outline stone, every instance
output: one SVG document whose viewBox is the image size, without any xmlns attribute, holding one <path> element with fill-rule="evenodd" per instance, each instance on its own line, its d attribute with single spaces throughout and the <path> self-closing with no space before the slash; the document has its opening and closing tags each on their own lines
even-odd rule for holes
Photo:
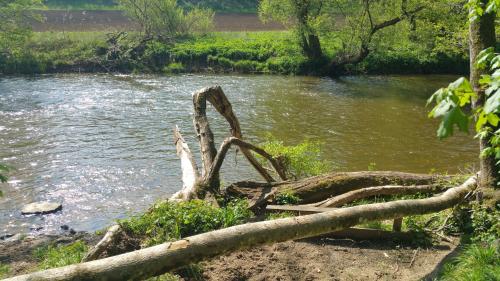
<svg viewBox="0 0 500 281">
<path fill-rule="evenodd" d="M 23 215 L 40 214 L 49 214 L 57 212 L 61 210 L 62 210 L 62 205 L 58 203 L 44 202 L 34 202 L 36 203 L 32 203 L 25 206 L 24 207 L 21 211 Z"/>
</svg>

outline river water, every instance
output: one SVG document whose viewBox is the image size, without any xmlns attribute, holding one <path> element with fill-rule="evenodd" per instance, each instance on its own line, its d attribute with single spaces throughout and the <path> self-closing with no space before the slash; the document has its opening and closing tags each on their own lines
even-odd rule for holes
<svg viewBox="0 0 500 281">
<path fill-rule="evenodd" d="M 209 85 L 220 84 L 228 96 L 240 120 L 245 138 L 255 143 L 263 142 L 269 135 L 284 140 L 286 144 L 298 144 L 306 138 L 322 142 L 322 157 L 333 164 L 338 171 L 366 170 L 369 165 L 379 170 L 394 170 L 414 172 L 427 172 L 434 170 L 453 173 L 477 162 L 477 146 L 470 136 L 460 134 L 446 141 L 438 141 L 435 136 L 437 121 L 427 119 L 426 100 L 433 91 L 456 78 L 451 76 L 361 76 L 338 79 L 282 76 L 188 75 L 170 77 L 149 75 L 131 76 L 103 75 L 64 75 L 28 77 L 0 77 L 0 161 L 15 168 L 7 184 L 0 184 L 5 196 L 0 199 L 0 234 L 38 231 L 47 233 L 59 231 L 60 225 L 68 225 L 78 231 L 91 231 L 103 228 L 114 220 L 138 213 L 146 209 L 155 201 L 177 191 L 181 185 L 181 171 L 172 140 L 172 128 L 178 124 L 194 151 L 199 151 L 193 129 L 191 92 Z M 232 153 L 223 167 L 223 181 L 227 183 L 248 179 L 259 179 L 240 155 Z M 53 215 L 22 217 L 19 211 L 24 204 L 43 200 L 63 202 L 63 211 Z M 212 128 L 219 143 L 228 133 L 228 128 L 221 117 L 212 111 L 210 115 Z"/>
</svg>

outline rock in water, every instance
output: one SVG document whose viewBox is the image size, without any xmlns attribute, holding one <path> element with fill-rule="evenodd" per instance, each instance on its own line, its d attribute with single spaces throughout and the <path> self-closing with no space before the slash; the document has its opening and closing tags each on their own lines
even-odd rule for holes
<svg viewBox="0 0 500 281">
<path fill-rule="evenodd" d="M 62 210 L 62 205 L 58 203 L 42 202 L 37 202 L 26 205 L 22 210 L 22 214 L 24 215 L 37 214 L 47 214 L 54 213 L 58 211 Z"/>
</svg>

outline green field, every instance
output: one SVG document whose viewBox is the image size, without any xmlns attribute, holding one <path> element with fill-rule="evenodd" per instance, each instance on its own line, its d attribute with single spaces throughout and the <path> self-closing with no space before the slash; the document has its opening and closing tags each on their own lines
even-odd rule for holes
<svg viewBox="0 0 500 281">
<path fill-rule="evenodd" d="M 178 0 L 178 3 L 183 7 L 188 8 L 199 6 L 213 9 L 214 11 L 226 13 L 256 13 L 257 11 L 258 0 L 246 0 L 242 1 L 232 0 L 207 0 L 203 1 L 199 0 Z M 118 10 L 120 9 L 114 0 L 43 0 L 47 8 L 53 10 Z"/>
</svg>

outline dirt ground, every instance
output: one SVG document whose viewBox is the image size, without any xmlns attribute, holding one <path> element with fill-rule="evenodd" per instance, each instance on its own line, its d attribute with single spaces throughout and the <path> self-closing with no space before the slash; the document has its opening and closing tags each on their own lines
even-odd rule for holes
<svg viewBox="0 0 500 281">
<path fill-rule="evenodd" d="M 41 11 L 42 17 L 45 19 L 41 22 L 36 22 L 32 23 L 33 29 L 38 32 L 47 31 L 110 31 L 135 30 L 137 27 L 120 11 L 50 11 Z M 277 23 L 271 23 L 263 24 L 256 14 L 217 14 L 215 17 L 215 25 L 216 31 L 258 31 L 281 30 L 285 28 L 282 25 Z"/>
<path fill-rule="evenodd" d="M 451 243 L 443 243 L 428 249 L 422 249 L 400 245 L 392 242 L 356 241 L 345 239 L 337 239 L 321 238 L 281 243 L 233 253 L 204 263 L 204 276 L 205 280 L 236 281 L 249 280 L 253 281 L 276 280 L 283 281 L 302 280 L 306 281 L 323 280 L 431 280 L 437 270 L 438 265 L 451 253 L 456 249 L 456 245 Z"/>
<path fill-rule="evenodd" d="M 449 254 L 455 251 L 457 242 L 449 243 L 444 242 L 431 248 L 426 249 L 411 247 L 388 241 L 356 241 L 348 239 L 316 238 L 297 241 L 293 241 L 263 246 L 222 256 L 202 263 L 203 273 L 203 280 L 212 281 L 255 281 L 274 280 L 278 281 L 351 280 L 431 280 L 439 265 Z M 11 269 L 9 276 L 13 276 L 28 273 L 36 270 L 36 261 L 33 256 L 33 250 L 49 243 L 68 244 L 80 239 L 91 245 L 96 244 L 100 237 L 87 234 L 78 234 L 72 236 L 27 238 L 20 241 L 4 242 L 0 241 L 0 263 L 9 265 Z"/>
</svg>

